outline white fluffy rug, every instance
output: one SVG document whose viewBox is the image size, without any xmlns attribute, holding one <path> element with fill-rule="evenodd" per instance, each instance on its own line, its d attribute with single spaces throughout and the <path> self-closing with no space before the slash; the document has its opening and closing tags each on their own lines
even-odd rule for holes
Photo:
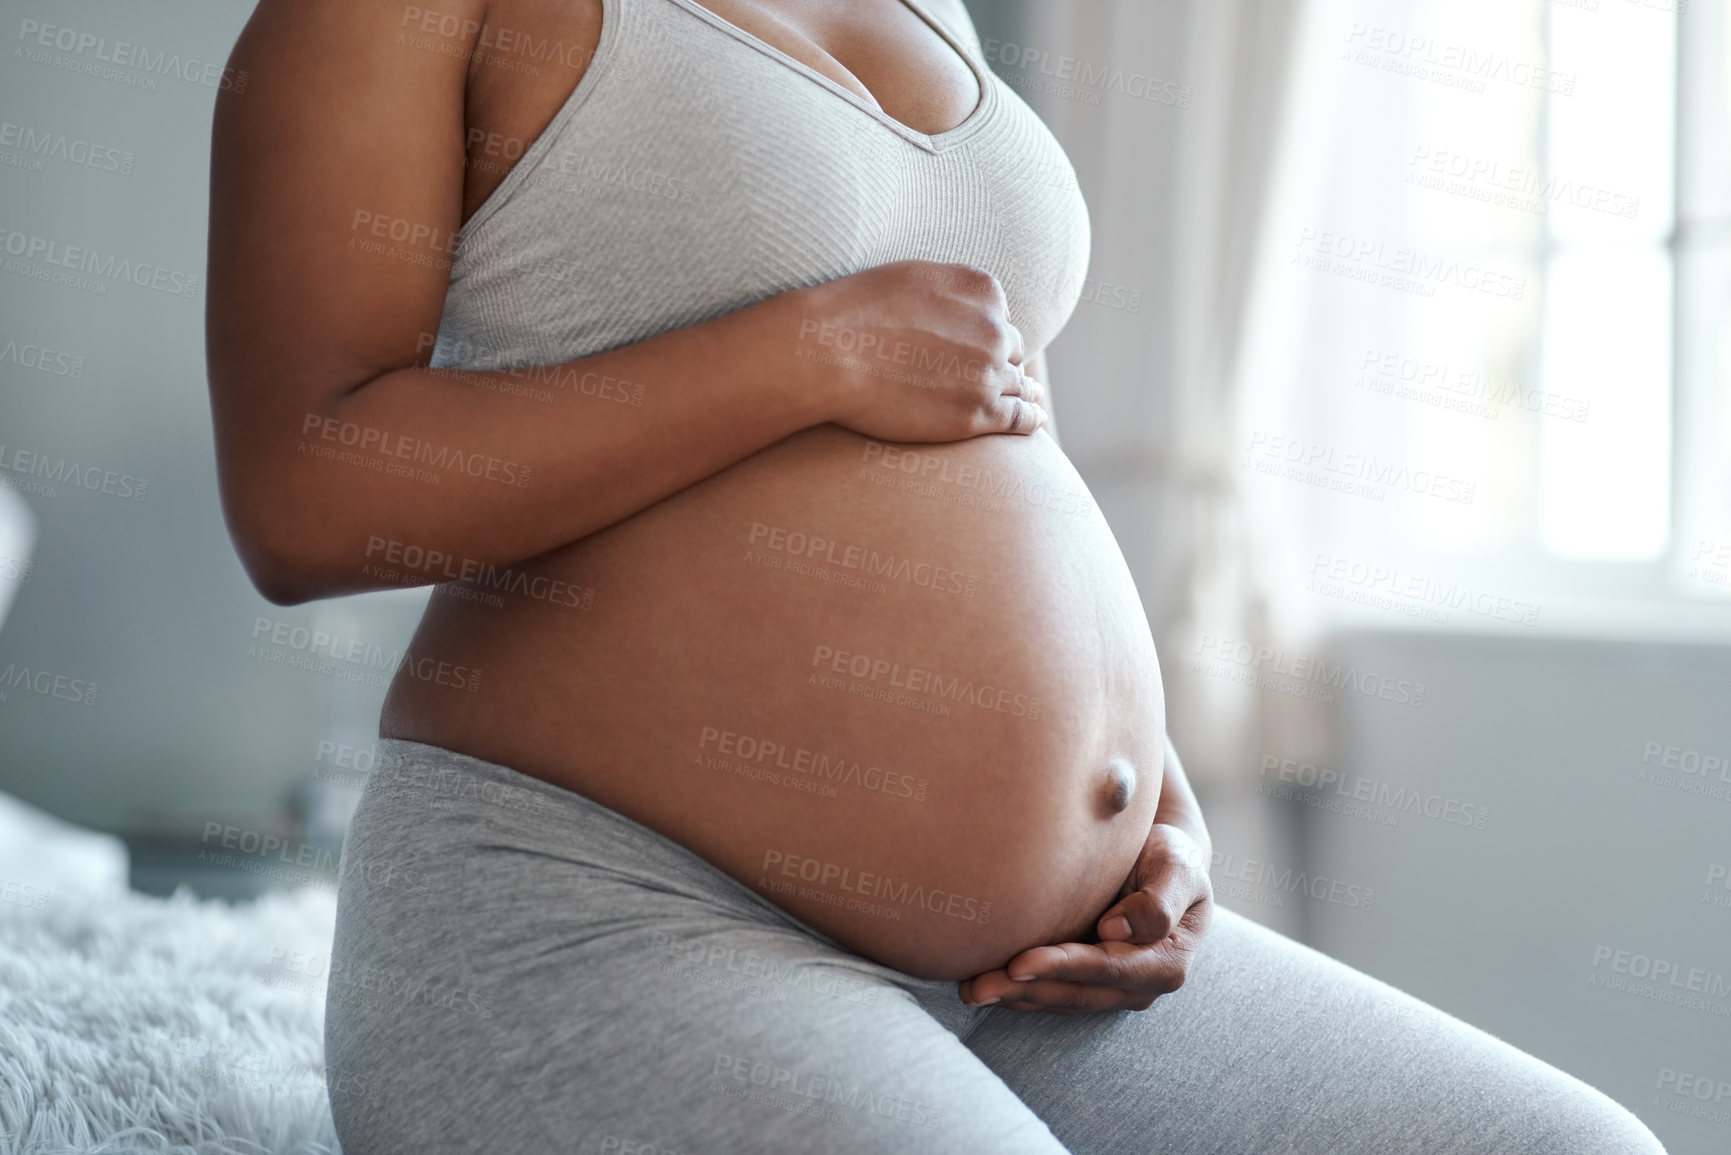
<svg viewBox="0 0 1731 1155">
<path fill-rule="evenodd" d="M 64 1152 L 154 1152 L 181 1155 L 336 1154 L 338 1149 L 323 1081 L 323 994 L 333 925 L 334 895 L 320 890 L 285 891 L 242 906 L 196 899 L 184 891 L 165 901 L 110 886 L 44 887 L 0 879 L 0 1154 L 55 1155 Z"/>
</svg>

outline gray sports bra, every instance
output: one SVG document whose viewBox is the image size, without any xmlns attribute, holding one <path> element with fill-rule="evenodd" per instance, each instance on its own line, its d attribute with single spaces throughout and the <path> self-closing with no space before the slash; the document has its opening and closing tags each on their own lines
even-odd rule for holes
<svg viewBox="0 0 1731 1155">
<path fill-rule="evenodd" d="M 906 258 L 971 263 L 992 271 L 1004 285 L 1011 318 L 1031 352 L 1044 347 L 1066 322 L 1080 294 L 1091 247 L 1088 216 L 1068 158 L 1037 116 L 980 58 L 911 0 L 906 2 L 962 56 L 977 77 L 981 100 L 961 125 L 932 137 L 911 129 L 836 82 L 690 0 L 603 0 L 603 23 L 594 57 L 564 106 L 460 232 L 432 366 L 501 369 L 557 364 L 698 323 L 765 298 Z"/>
</svg>

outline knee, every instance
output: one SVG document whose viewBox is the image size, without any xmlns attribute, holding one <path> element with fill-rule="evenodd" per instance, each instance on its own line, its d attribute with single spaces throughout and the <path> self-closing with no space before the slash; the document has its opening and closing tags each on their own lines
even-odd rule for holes
<svg viewBox="0 0 1731 1155">
<path fill-rule="evenodd" d="M 1623 1106 L 1591 1087 L 1578 1083 L 1546 1109 L 1528 1112 L 1507 1137 L 1506 1149 L 1528 1155 L 1665 1155 L 1665 1148 L 1642 1121 Z"/>
</svg>

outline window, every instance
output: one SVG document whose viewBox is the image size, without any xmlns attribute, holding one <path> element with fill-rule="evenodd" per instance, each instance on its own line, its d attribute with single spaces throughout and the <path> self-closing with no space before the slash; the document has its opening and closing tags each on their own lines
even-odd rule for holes
<svg viewBox="0 0 1731 1155">
<path fill-rule="evenodd" d="M 1243 491 L 1270 539 L 1264 575 L 1276 600 L 1321 617 L 1389 625 L 1594 628 L 1656 614 L 1680 628 L 1709 621 L 1731 631 L 1731 354 L 1722 323 L 1731 295 L 1726 223 L 1731 214 L 1731 89 L 1725 80 L 1731 28 L 1724 5 L 1658 0 L 1322 2 L 1301 39 L 1276 208 L 1270 218 L 1262 300 L 1252 317 L 1241 435 Z"/>
</svg>

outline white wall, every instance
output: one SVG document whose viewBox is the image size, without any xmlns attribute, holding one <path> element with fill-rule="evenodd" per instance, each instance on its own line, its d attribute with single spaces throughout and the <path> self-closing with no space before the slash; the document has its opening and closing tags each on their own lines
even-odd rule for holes
<svg viewBox="0 0 1731 1155">
<path fill-rule="evenodd" d="M 1428 686 L 1423 709 L 1391 710 L 1361 696 L 1342 696 L 1342 747 L 1329 768 L 1411 790 L 1434 792 L 1489 812 L 1484 831 L 1404 813 L 1397 828 L 1286 802 L 1301 817 L 1306 861 L 1317 874 L 1372 883 L 1379 895 L 1368 915 L 1312 901 L 1305 936 L 1312 944 L 1575 1074 L 1635 1110 L 1675 1155 L 1731 1150 L 1727 1125 L 1653 1109 L 1662 1068 L 1731 1079 L 1731 893 L 1722 878 L 1731 861 L 1731 773 L 1676 774 L 1676 781 L 1719 789 L 1717 798 L 1639 779 L 1649 742 L 1731 759 L 1726 703 L 1731 702 L 1731 654 L 1724 647 L 1404 634 L 1357 634 L 1337 639 L 1338 655 L 1359 667 L 1408 670 Z M 1678 1005 L 1593 985 L 1594 978 L 1635 982 L 1605 950 L 1641 955 L 1677 964 L 1678 976 L 1653 983 L 1654 990 L 1689 997 L 1692 968 L 1698 1006 Z M 1647 768 L 1662 771 L 1663 752 Z"/>
</svg>

